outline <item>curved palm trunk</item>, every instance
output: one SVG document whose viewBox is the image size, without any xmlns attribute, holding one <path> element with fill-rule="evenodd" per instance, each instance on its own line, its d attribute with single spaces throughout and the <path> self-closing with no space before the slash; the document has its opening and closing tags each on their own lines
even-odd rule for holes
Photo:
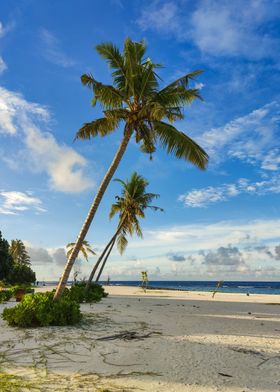
<svg viewBox="0 0 280 392">
<path fill-rule="evenodd" d="M 132 134 L 132 129 L 126 125 L 123 139 L 115 156 L 104 178 L 94 199 L 87 216 L 85 220 L 74 247 L 72 252 L 68 260 L 61 278 L 55 292 L 54 299 L 55 300 L 59 299 L 61 296 L 67 283 L 70 273 L 77 257 L 82 243 L 85 238 L 94 217 L 98 207 L 107 188 L 124 154 Z"/>
<path fill-rule="evenodd" d="M 114 244 L 116 237 L 117 234 L 115 234 L 111 239 L 107 245 L 106 246 L 96 263 L 93 268 L 90 275 L 88 280 L 87 282 L 86 289 L 89 289 L 89 287 L 99 266 L 103 259 L 107 251 L 113 243 Z"/>
<path fill-rule="evenodd" d="M 121 230 L 123 225 L 121 224 L 120 224 L 117 229 L 115 233 L 109 242 L 106 246 L 99 258 L 94 266 L 92 271 L 89 277 L 86 288 L 87 289 L 89 288 L 90 284 L 92 281 L 97 270 L 105 255 L 109 248 L 109 255 L 111 251 L 110 247 L 112 246 L 113 248 L 112 244 L 114 245 L 115 242 L 117 237 Z M 108 257 L 109 256 L 106 256 L 106 261 Z"/>
<path fill-rule="evenodd" d="M 107 254 L 103 262 L 96 279 L 95 282 L 97 283 L 99 280 L 104 268 L 108 258 L 115 244 L 116 237 L 113 242 L 112 242 Z"/>
</svg>

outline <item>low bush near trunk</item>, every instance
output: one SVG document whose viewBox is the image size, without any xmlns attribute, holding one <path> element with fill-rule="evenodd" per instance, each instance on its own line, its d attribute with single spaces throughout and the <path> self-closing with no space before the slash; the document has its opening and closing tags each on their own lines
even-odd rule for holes
<svg viewBox="0 0 280 392">
<path fill-rule="evenodd" d="M 66 298 L 77 302 L 80 303 L 87 302 L 85 303 L 99 302 L 102 298 L 107 297 L 108 293 L 105 293 L 104 289 L 101 285 L 93 283 L 92 282 L 87 291 L 86 286 L 86 282 L 82 281 L 83 282 L 77 282 L 69 289 L 65 289 L 63 294 L 63 298 Z"/>
<path fill-rule="evenodd" d="M 5 290 L 1 290 L 0 293 L 0 303 L 5 302 L 10 300 L 10 299 L 13 295 L 13 293 L 11 289 L 7 289 Z"/>
<path fill-rule="evenodd" d="M 25 295 L 21 303 L 14 307 L 4 309 L 2 315 L 3 319 L 7 321 L 9 325 L 13 326 L 24 327 L 49 326 L 55 326 L 72 325 L 78 323 L 82 317 L 78 303 L 66 297 L 64 297 L 59 300 L 54 302 L 53 299 L 54 293 L 49 292 L 43 293 L 29 294 Z"/>
</svg>

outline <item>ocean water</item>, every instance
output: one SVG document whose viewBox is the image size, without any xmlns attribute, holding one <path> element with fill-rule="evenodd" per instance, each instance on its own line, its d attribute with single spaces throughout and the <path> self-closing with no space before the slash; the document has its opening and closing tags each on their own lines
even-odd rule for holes
<svg viewBox="0 0 280 392">
<path fill-rule="evenodd" d="M 267 294 L 280 294 L 280 282 L 265 282 L 225 281 L 223 285 L 219 290 L 221 292 L 230 293 L 234 293 Z M 183 290 L 194 291 L 206 291 L 206 292 L 215 290 L 217 281 L 149 281 L 149 287 L 154 288 Z M 138 281 L 113 281 L 109 283 L 112 285 L 139 286 L 141 283 Z"/>
<path fill-rule="evenodd" d="M 237 281 L 225 281 L 223 285 L 218 291 L 228 293 L 271 294 L 280 294 L 280 282 L 267 282 Z M 214 291 L 216 287 L 217 281 L 149 281 L 149 287 L 153 288 L 166 289 L 182 290 L 193 291 L 202 291 L 209 292 Z M 110 285 L 136 286 L 140 286 L 142 282 L 138 281 L 110 281 Z M 45 283 L 46 286 L 55 285 L 59 282 L 50 281 Z M 107 281 L 101 281 L 100 284 L 105 283 L 106 285 Z M 40 281 L 40 286 L 42 283 Z"/>
</svg>

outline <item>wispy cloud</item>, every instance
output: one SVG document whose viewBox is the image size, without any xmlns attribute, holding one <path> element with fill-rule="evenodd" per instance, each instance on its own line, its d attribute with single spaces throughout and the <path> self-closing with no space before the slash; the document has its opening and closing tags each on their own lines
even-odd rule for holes
<svg viewBox="0 0 280 392">
<path fill-rule="evenodd" d="M 260 165 L 262 169 L 269 170 L 277 170 L 279 166 L 280 147 L 279 134 L 280 106 L 279 102 L 274 101 L 255 110 L 248 114 L 233 120 L 218 128 L 213 128 L 197 137 L 197 141 L 204 147 L 210 156 L 212 162 L 220 162 L 228 158 L 239 159 L 248 163 Z"/>
<path fill-rule="evenodd" d="M 46 59 L 50 62 L 59 66 L 65 67 L 65 68 L 74 66 L 75 65 L 75 61 L 69 57 L 69 56 L 64 53 L 60 46 L 60 42 L 56 36 L 52 33 L 46 29 L 41 29 L 40 34 L 41 40 L 43 44 L 43 54 Z"/>
<path fill-rule="evenodd" d="M 2 22 L 0 20 L 0 38 L 4 37 L 7 33 L 11 31 L 15 26 L 15 22 L 13 21 L 9 23 L 4 26 Z"/>
<path fill-rule="evenodd" d="M 255 1 L 253 0 L 248 0 L 245 8 L 243 0 L 237 0 L 233 2 L 216 0 L 201 0 L 194 3 L 193 11 L 190 10 L 189 2 L 183 0 L 179 0 L 178 2 L 155 0 L 142 10 L 138 20 L 138 24 L 142 30 L 155 30 L 161 33 L 167 34 L 171 34 L 181 41 L 186 41 L 195 45 L 201 52 L 216 56 L 241 56 L 252 59 L 270 58 L 279 59 L 279 39 L 274 36 L 272 28 L 270 33 L 262 34 L 262 27 L 264 23 L 277 23 L 280 13 L 280 6 L 277 0 L 268 2 L 264 0 Z"/>
<path fill-rule="evenodd" d="M 0 39 L 1 39 L 9 32 L 14 28 L 15 24 L 16 23 L 12 22 L 4 26 L 2 22 L 0 20 Z M 2 56 L 0 54 L 0 75 L 8 68 L 7 65 L 4 60 Z"/>
<path fill-rule="evenodd" d="M 26 158 L 31 169 L 38 172 L 44 172 L 48 174 L 50 187 L 55 190 L 65 192 L 81 192 L 93 186 L 93 181 L 84 175 L 84 170 L 87 165 L 87 160 L 72 148 L 65 145 L 60 145 L 51 133 L 44 129 L 48 128 L 48 122 L 50 118 L 50 114 L 46 107 L 26 101 L 20 94 L 12 92 L 4 88 L 0 87 L 0 132 L 13 136 L 18 136 L 22 138 L 27 151 Z"/>
<path fill-rule="evenodd" d="M 190 191 L 183 195 L 179 196 L 179 200 L 181 201 L 188 207 L 198 208 L 199 207 L 206 207 L 212 204 L 219 202 L 228 200 L 242 194 L 258 195 L 259 196 L 273 193 L 280 194 L 280 178 L 278 174 L 270 178 L 260 181 L 254 182 L 244 178 L 240 179 L 235 183 L 224 184 L 220 186 L 215 187 L 211 186 L 199 189 L 195 189 Z"/>
<path fill-rule="evenodd" d="M 15 215 L 21 212 L 29 210 L 34 210 L 38 212 L 42 212 L 46 211 L 42 206 L 42 201 L 28 193 L 23 192 L 11 191 L 0 191 L 0 214 Z"/>
<path fill-rule="evenodd" d="M 0 74 L 2 74 L 7 68 L 7 66 L 2 57 L 0 57 Z"/>
</svg>

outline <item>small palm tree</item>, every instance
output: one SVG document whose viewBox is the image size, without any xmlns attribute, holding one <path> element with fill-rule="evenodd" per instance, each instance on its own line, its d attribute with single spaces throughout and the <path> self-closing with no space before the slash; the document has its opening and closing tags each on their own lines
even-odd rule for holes
<svg viewBox="0 0 280 392">
<path fill-rule="evenodd" d="M 26 265 L 30 265 L 30 256 L 29 256 L 24 244 L 21 240 L 15 239 L 17 240 L 12 240 L 9 248 L 9 252 L 13 259 L 15 263 Z"/>
<path fill-rule="evenodd" d="M 116 231 L 104 250 L 92 271 L 88 281 L 88 286 L 89 286 L 94 276 L 96 271 L 104 256 L 105 256 L 104 260 L 97 277 L 96 282 L 98 281 L 102 273 L 108 258 L 116 242 L 121 255 L 125 250 L 128 242 L 127 239 L 127 234 L 133 235 L 135 232 L 139 238 L 143 236 L 139 221 L 139 218 L 145 218 L 144 210 L 148 209 L 164 211 L 161 208 L 150 205 L 153 199 L 159 197 L 159 194 L 146 193 L 146 188 L 149 184 L 147 180 L 140 175 L 134 172 L 128 180 L 124 181 L 116 179 L 122 186 L 121 196 L 116 196 L 116 202 L 112 205 L 111 210 L 109 215 L 110 219 L 119 213 L 119 222 Z"/>
<path fill-rule="evenodd" d="M 84 239 L 80 248 L 80 252 L 84 257 L 86 260 L 87 261 L 88 261 L 89 253 L 93 255 L 97 255 L 96 254 L 91 247 L 91 245 L 85 240 Z M 71 242 L 66 245 L 67 250 L 68 248 L 67 254 L 67 258 L 69 258 L 75 246 L 75 242 Z"/>
<path fill-rule="evenodd" d="M 93 91 L 93 106 L 99 103 L 103 110 L 103 117 L 97 119 L 84 125 L 77 133 L 76 138 L 83 140 L 108 135 L 123 125 L 124 129 L 121 142 L 114 158 L 99 188 L 88 213 L 71 254 L 68 260 L 54 296 L 55 301 L 60 297 L 65 287 L 73 265 L 103 196 L 125 152 L 132 135 L 140 146 L 140 150 L 151 155 L 155 152 L 158 145 L 177 157 L 192 163 L 200 169 L 205 169 L 208 161 L 208 156 L 204 150 L 188 136 L 173 125 L 174 121 L 184 119 L 183 107 L 200 98 L 198 89 L 190 88 L 189 81 L 200 74 L 200 70 L 189 73 L 162 88 L 160 87 L 157 72 L 160 65 L 152 62 L 146 55 L 146 46 L 144 41 L 134 42 L 129 38 L 125 40 L 122 54 L 116 46 L 111 43 L 102 43 L 95 48 L 102 58 L 106 60 L 112 72 L 113 85 L 107 85 L 97 81 L 90 73 L 81 76 L 82 83 Z"/>
</svg>

